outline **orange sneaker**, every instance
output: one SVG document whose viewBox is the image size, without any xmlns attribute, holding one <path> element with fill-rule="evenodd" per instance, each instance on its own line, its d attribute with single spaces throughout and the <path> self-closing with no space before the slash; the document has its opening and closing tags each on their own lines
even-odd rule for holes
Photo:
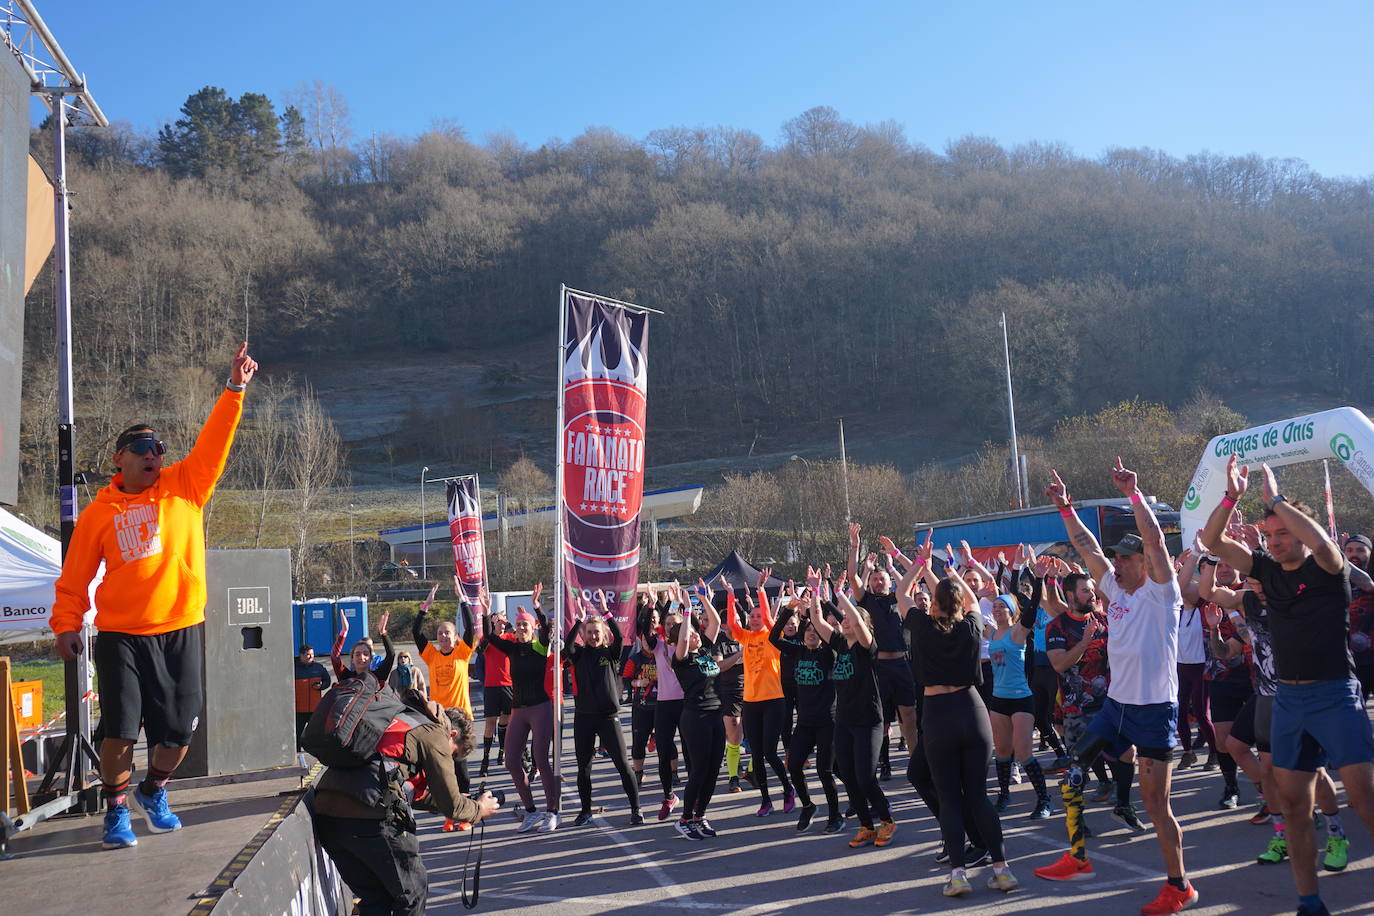
<svg viewBox="0 0 1374 916">
<path fill-rule="evenodd" d="M 858 848 L 873 843 L 877 834 L 874 829 L 861 826 L 854 838 L 849 843 L 850 848 Z"/>
<path fill-rule="evenodd" d="M 1066 852 L 1052 865 L 1034 869 L 1034 874 L 1039 878 L 1055 881 L 1067 881 L 1086 880 L 1094 877 L 1095 873 L 1090 861 L 1086 859 L 1080 860 L 1070 853 Z"/>
<path fill-rule="evenodd" d="M 877 828 L 874 843 L 875 847 L 885 847 L 891 843 L 895 833 L 896 825 L 894 820 L 885 820 L 880 822 Z"/>
<path fill-rule="evenodd" d="M 1167 882 L 1155 900 L 1141 908 L 1141 916 L 1165 916 L 1176 913 L 1190 907 L 1199 900 L 1199 895 L 1190 881 L 1182 892 Z"/>
</svg>

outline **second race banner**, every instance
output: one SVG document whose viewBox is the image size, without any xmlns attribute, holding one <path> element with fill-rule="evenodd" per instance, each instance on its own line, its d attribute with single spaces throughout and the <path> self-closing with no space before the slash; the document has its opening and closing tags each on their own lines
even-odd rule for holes
<svg viewBox="0 0 1374 916">
<path fill-rule="evenodd" d="M 471 476 L 450 480 L 447 485 L 447 496 L 449 527 L 457 579 L 465 600 L 471 605 L 476 602 L 484 589 L 488 587 L 483 525 L 477 477 Z M 474 623 L 480 632 L 482 623 L 480 617 Z M 491 613 L 491 608 L 484 608 L 482 613 Z"/>
</svg>

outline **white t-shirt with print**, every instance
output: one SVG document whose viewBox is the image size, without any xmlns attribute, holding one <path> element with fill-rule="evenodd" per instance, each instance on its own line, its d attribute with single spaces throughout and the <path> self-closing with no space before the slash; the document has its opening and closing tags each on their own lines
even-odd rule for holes
<svg viewBox="0 0 1374 916">
<path fill-rule="evenodd" d="M 1108 571 L 1101 579 L 1099 588 L 1106 597 L 1110 636 L 1107 653 L 1112 676 L 1107 696 L 1121 704 L 1144 705 L 1177 701 L 1178 683 L 1177 668 L 1179 611 L 1183 599 L 1175 576 L 1164 584 L 1157 583 L 1147 576 L 1143 584 L 1129 595 L 1118 584 L 1114 572 Z"/>
</svg>

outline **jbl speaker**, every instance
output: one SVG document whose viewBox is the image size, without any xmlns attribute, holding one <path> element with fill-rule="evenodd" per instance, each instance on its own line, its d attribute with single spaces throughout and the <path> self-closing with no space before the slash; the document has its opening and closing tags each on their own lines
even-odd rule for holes
<svg viewBox="0 0 1374 916">
<path fill-rule="evenodd" d="M 210 550 L 206 553 L 207 595 L 204 643 L 204 707 L 187 756 L 176 775 L 185 777 L 241 773 L 291 765 L 295 762 L 295 737 L 290 552 L 284 549 Z"/>
</svg>

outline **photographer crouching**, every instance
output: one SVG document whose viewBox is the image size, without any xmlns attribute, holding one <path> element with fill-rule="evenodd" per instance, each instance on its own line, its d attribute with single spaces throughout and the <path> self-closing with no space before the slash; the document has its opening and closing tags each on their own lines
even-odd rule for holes
<svg viewBox="0 0 1374 916">
<path fill-rule="evenodd" d="M 317 839 L 335 863 L 343 880 L 360 899 L 359 914 L 421 914 L 427 901 L 427 875 L 421 856 L 411 804 L 433 811 L 453 821 L 474 824 L 498 810 L 501 802 L 489 792 L 473 799 L 459 792 L 454 761 L 473 750 L 472 720 L 464 710 L 428 704 L 428 716 L 408 703 L 406 711 L 390 720 L 366 765 L 328 767 L 307 800 Z"/>
</svg>

